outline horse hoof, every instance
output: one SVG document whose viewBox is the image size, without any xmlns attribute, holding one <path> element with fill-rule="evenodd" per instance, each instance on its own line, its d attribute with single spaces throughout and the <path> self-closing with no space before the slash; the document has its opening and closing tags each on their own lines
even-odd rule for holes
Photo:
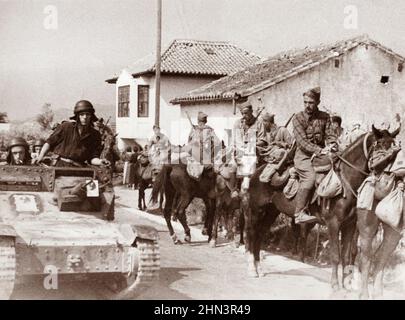
<svg viewBox="0 0 405 320">
<path fill-rule="evenodd" d="M 186 235 L 184 239 L 185 242 L 190 243 L 191 241 L 191 236 L 190 235 Z"/>
<path fill-rule="evenodd" d="M 204 227 L 202 230 L 202 235 L 207 236 L 208 234 L 207 228 Z"/>
<path fill-rule="evenodd" d="M 237 242 L 233 242 L 233 246 L 235 249 L 239 248 L 240 244 L 239 241 L 235 241 Z"/>
<path fill-rule="evenodd" d="M 177 245 L 177 244 L 181 244 L 181 241 L 178 239 L 176 234 L 175 234 L 171 236 L 172 239 L 174 244 Z"/>
<path fill-rule="evenodd" d="M 254 269 L 249 269 L 248 272 L 248 277 L 251 278 L 258 278 L 259 276 L 258 272 Z"/>
<path fill-rule="evenodd" d="M 334 292 L 338 292 L 340 288 L 338 284 L 332 284 L 332 291 Z"/>
<path fill-rule="evenodd" d="M 214 239 L 209 241 L 209 245 L 211 248 L 215 248 L 216 246 L 216 242 Z"/>
</svg>

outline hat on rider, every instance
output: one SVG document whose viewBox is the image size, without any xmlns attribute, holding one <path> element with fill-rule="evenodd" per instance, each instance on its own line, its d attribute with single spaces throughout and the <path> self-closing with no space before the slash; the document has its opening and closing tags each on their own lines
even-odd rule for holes
<svg viewBox="0 0 405 320">
<path fill-rule="evenodd" d="M 95 115 L 95 110 L 93 106 L 90 101 L 86 100 L 81 100 L 77 102 L 74 108 L 74 116 L 70 117 L 71 120 L 75 120 L 80 113 L 85 112 L 89 112 L 92 114 L 91 121 L 94 122 L 98 121 L 98 119 Z"/>
<path fill-rule="evenodd" d="M 315 87 L 317 88 L 313 88 L 305 92 L 304 92 L 303 96 L 306 96 L 311 98 L 317 101 L 320 101 L 320 96 L 321 92 L 320 91 L 320 87 Z"/>
<path fill-rule="evenodd" d="M 207 121 L 207 119 L 208 115 L 203 112 L 199 111 L 198 114 L 198 118 L 197 116 L 198 121 L 208 122 Z"/>
<path fill-rule="evenodd" d="M 274 119 L 275 115 L 267 112 L 262 115 L 262 120 L 268 122 L 274 122 Z"/>
<path fill-rule="evenodd" d="M 253 110 L 252 105 L 249 101 L 246 101 L 242 103 L 238 106 L 241 112 L 244 110 Z"/>
</svg>

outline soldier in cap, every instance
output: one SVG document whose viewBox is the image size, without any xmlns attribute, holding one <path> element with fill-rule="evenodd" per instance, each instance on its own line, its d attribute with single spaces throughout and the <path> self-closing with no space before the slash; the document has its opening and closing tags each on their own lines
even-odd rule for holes
<svg viewBox="0 0 405 320">
<path fill-rule="evenodd" d="M 265 129 L 262 121 L 253 115 L 253 111 L 252 104 L 248 101 L 247 101 L 239 105 L 239 109 L 241 113 L 242 117 L 234 122 L 233 133 L 233 145 L 235 152 L 236 164 L 231 172 L 229 186 L 231 189 L 231 195 L 233 198 L 238 197 L 236 172 L 237 168 L 243 163 L 241 163 L 243 155 L 256 153 L 256 146 L 264 145 L 265 137 Z"/>
<path fill-rule="evenodd" d="M 29 146 L 25 139 L 21 138 L 22 137 L 12 138 L 8 146 L 8 152 L 6 162 L 7 160 L 7 164 L 12 165 L 30 165 L 31 163 L 31 156 L 29 150 Z"/>
<path fill-rule="evenodd" d="M 168 163 L 168 156 L 171 144 L 167 136 L 161 132 L 160 126 L 154 124 L 153 129 L 154 133 L 152 137 L 150 138 L 148 143 L 149 155 L 152 163 L 159 166 L 163 164 Z"/>
<path fill-rule="evenodd" d="M 100 158 L 101 148 L 101 135 L 94 127 L 94 122 L 99 119 L 95 116 L 95 111 L 93 106 L 88 100 L 79 100 L 74 107 L 74 115 L 69 118 L 75 122 L 64 122 L 60 124 L 48 138 L 45 143 L 38 158 L 34 160 L 34 163 L 41 162 L 45 156 L 49 151 L 53 151 L 57 157 L 56 166 L 84 166 L 86 162 L 93 165 L 108 165 L 109 161 Z"/>
<path fill-rule="evenodd" d="M 312 157 L 330 153 L 330 148 L 326 144 L 333 144 L 336 139 L 331 128 L 330 114 L 321 111 L 317 108 L 320 102 L 320 88 L 315 88 L 307 91 L 303 94 L 304 106 L 304 110 L 296 114 L 292 120 L 294 138 L 296 139 L 297 149 L 294 159 L 294 165 L 300 179 L 300 187 L 295 197 L 296 201 L 295 218 L 295 223 L 308 223 L 317 221 L 315 216 L 310 216 L 307 212 L 307 204 L 312 195 L 315 183 L 315 172 L 312 163 Z"/>
<path fill-rule="evenodd" d="M 264 141 L 266 145 L 271 146 L 269 145 L 276 144 L 283 148 L 288 148 L 292 143 L 292 137 L 286 127 L 276 125 L 274 119 L 275 115 L 267 112 L 262 115 L 262 120 L 265 131 L 265 137 Z"/>
</svg>

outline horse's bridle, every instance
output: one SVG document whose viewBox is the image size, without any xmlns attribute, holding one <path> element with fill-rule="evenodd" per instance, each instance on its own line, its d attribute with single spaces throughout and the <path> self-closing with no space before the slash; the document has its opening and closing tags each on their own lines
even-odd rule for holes
<svg viewBox="0 0 405 320">
<path fill-rule="evenodd" d="M 365 171 L 359 168 L 348 161 L 341 156 L 337 154 L 336 155 L 340 161 L 341 161 L 356 171 L 364 175 L 364 176 L 368 176 L 370 174 Z M 369 160 L 370 152 L 367 147 L 367 142 L 369 137 L 372 133 L 368 132 L 365 136 L 363 142 L 363 151 L 367 161 Z M 348 182 L 343 173 L 344 172 L 340 172 L 340 175 L 344 183 L 348 188 L 354 196 L 356 198 L 357 198 L 357 194 L 356 193 Z"/>
</svg>

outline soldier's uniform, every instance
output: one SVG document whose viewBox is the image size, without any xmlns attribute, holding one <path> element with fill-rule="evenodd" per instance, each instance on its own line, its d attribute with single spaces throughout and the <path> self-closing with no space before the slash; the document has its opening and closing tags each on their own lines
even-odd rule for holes
<svg viewBox="0 0 405 320">
<path fill-rule="evenodd" d="M 304 212 L 306 208 L 308 200 L 312 193 L 315 183 L 316 175 L 312 163 L 312 159 L 315 155 L 319 155 L 327 143 L 332 143 L 336 138 L 330 128 L 331 123 L 329 114 L 318 110 L 317 105 L 312 114 L 302 111 L 296 114 L 292 120 L 294 137 L 296 138 L 297 148 L 294 159 L 294 165 L 300 179 L 300 187 L 296 196 L 296 206 L 295 215 L 297 223 L 308 222 L 312 222 L 317 219 L 311 218 Z M 319 103 L 320 99 L 320 92 L 316 89 L 311 89 L 303 94 L 313 99 Z"/>
<path fill-rule="evenodd" d="M 149 154 L 151 162 L 155 165 L 160 166 L 164 164 L 169 162 L 168 160 L 170 148 L 171 145 L 168 137 L 164 134 L 160 132 L 158 133 L 153 135 L 149 140 L 148 146 L 149 148 Z"/>
<path fill-rule="evenodd" d="M 75 122 L 64 122 L 60 124 L 48 138 L 46 141 L 50 146 L 50 150 L 57 156 L 57 160 L 55 166 L 74 167 L 83 166 L 86 162 L 90 163 L 93 158 L 99 158 L 102 150 L 101 139 L 100 132 L 90 125 L 85 132 L 79 133 L 79 120 Z M 74 114 L 70 119 L 76 119 L 81 112 L 90 112 L 92 116 L 91 122 L 97 121 L 94 109 L 90 102 L 86 101 L 80 101 L 75 105 Z"/>
<path fill-rule="evenodd" d="M 246 155 L 252 160 L 256 155 L 256 146 L 259 145 L 264 144 L 265 136 L 265 130 L 261 119 L 254 118 L 252 114 L 250 119 L 246 120 L 245 118 L 237 119 L 234 124 L 233 131 L 233 143 L 235 160 L 236 162 L 232 169 L 230 176 L 230 181 L 229 186 L 232 192 L 232 197 L 237 197 L 237 180 L 236 178 L 237 174 L 242 175 L 241 169 L 245 166 L 250 166 L 253 172 L 255 168 L 255 163 L 248 163 L 250 164 L 243 163 L 244 159 L 247 159 Z M 252 105 L 248 102 L 244 102 L 239 107 L 241 113 L 246 112 L 252 113 Z"/>
<path fill-rule="evenodd" d="M 220 141 L 216 135 L 214 129 L 207 124 L 207 116 L 204 112 L 199 112 L 197 120 L 198 120 L 198 125 L 194 126 L 191 131 L 189 135 L 188 142 L 188 147 L 187 149 L 193 158 L 201 164 L 212 164 L 211 153 L 212 149 L 220 145 Z"/>
</svg>

